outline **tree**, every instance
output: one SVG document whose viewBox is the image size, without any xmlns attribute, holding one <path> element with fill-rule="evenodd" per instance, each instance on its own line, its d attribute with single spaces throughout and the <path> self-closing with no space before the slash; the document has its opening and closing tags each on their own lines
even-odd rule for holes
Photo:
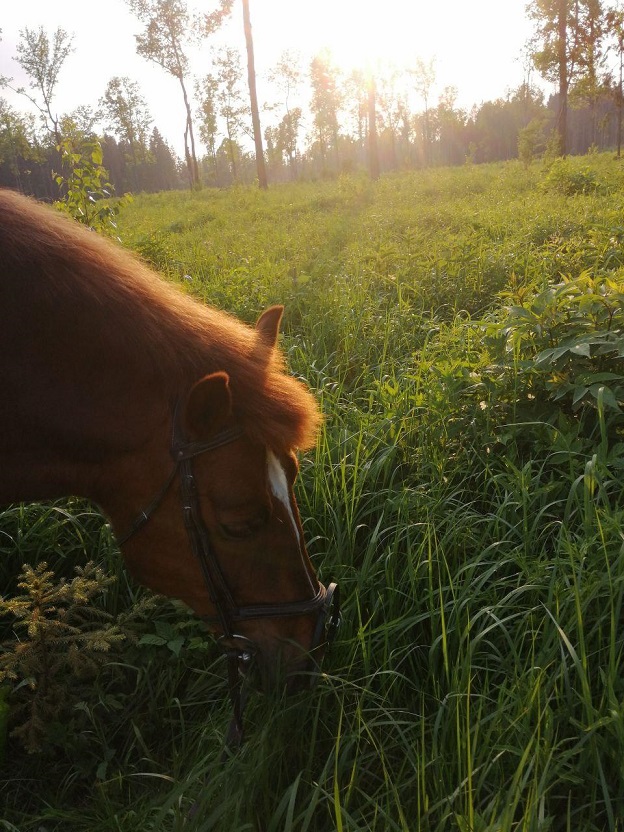
<svg viewBox="0 0 624 832">
<path fill-rule="evenodd" d="M 25 89 L 12 87 L 8 79 L 3 79 L 5 85 L 28 98 L 38 110 L 45 127 L 53 137 L 57 146 L 61 140 L 58 115 L 53 112 L 53 101 L 60 72 L 67 58 L 72 51 L 73 36 L 60 27 L 56 29 L 51 40 L 42 26 L 37 30 L 26 28 L 20 31 L 20 40 L 17 45 L 17 61 L 30 78 L 31 95 Z"/>
<path fill-rule="evenodd" d="M 559 94 L 557 122 L 556 127 L 558 135 L 558 149 L 561 156 L 567 153 L 567 117 L 569 81 L 574 65 L 575 52 L 569 48 L 570 42 L 568 30 L 570 25 L 571 0 L 534 0 L 527 8 L 528 15 L 535 23 L 536 27 L 533 38 L 532 56 L 535 66 L 543 77 L 559 85 Z"/>
<path fill-rule="evenodd" d="M 366 149 L 365 145 L 368 137 L 368 104 L 369 106 L 367 76 L 362 69 L 358 68 L 351 71 L 344 81 L 343 86 L 343 106 L 347 119 L 347 128 L 356 139 L 360 153 L 361 158 L 364 159 Z"/>
<path fill-rule="evenodd" d="M 126 77 L 119 77 L 115 76 L 109 81 L 104 94 L 99 103 L 102 110 L 102 115 L 107 123 L 107 128 L 116 136 L 118 140 L 127 142 L 137 153 L 146 147 L 148 134 L 152 121 L 146 101 L 141 94 L 139 84 Z"/>
<path fill-rule="evenodd" d="M 133 186 L 136 190 L 142 186 L 140 168 L 148 161 L 148 135 L 152 120 L 148 107 L 142 95 L 138 84 L 127 77 L 115 77 L 109 81 L 104 94 L 99 103 L 106 126 L 116 137 L 119 142 L 125 144 L 128 149 L 132 167 Z"/>
<path fill-rule="evenodd" d="M 395 66 L 389 65 L 381 72 L 378 84 L 377 99 L 378 108 L 384 125 L 384 134 L 386 138 L 388 147 L 388 162 L 391 168 L 398 167 L 397 146 L 397 139 L 400 127 L 404 98 L 404 94 L 401 89 L 404 85 L 400 83 L 400 74 Z"/>
<path fill-rule="evenodd" d="M 367 74 L 367 104 L 368 126 L 368 165 L 369 175 L 372 180 L 377 180 L 380 174 L 380 170 L 377 129 L 377 114 L 376 110 L 377 92 L 375 78 L 371 70 Z"/>
<path fill-rule="evenodd" d="M 240 156 L 240 150 L 237 141 L 241 132 L 249 132 L 246 123 L 247 110 L 241 90 L 242 73 L 239 53 L 234 49 L 226 47 L 219 51 L 215 60 L 217 87 L 217 99 L 219 114 L 225 123 L 227 139 L 222 145 L 229 153 L 232 177 L 235 182 L 238 178 L 238 167 L 237 163 Z"/>
<path fill-rule="evenodd" d="M 294 178 L 296 171 L 296 147 L 298 128 L 302 113 L 300 108 L 294 108 L 286 113 L 277 127 L 271 126 L 267 127 L 264 134 L 266 145 L 267 161 L 274 175 L 278 175 L 286 159 L 292 178 Z"/>
<path fill-rule="evenodd" d="M 462 164 L 466 159 L 468 148 L 466 133 L 466 114 L 456 108 L 458 89 L 452 86 L 446 86 L 439 97 L 438 103 L 433 112 L 429 111 L 429 122 L 434 121 L 434 129 L 430 131 L 437 136 L 437 162 L 448 165 Z"/>
<path fill-rule="evenodd" d="M 623 103 L 624 99 L 623 94 L 624 56 L 624 10 L 619 4 L 618 7 L 608 10 L 606 16 L 606 26 L 608 31 L 612 33 L 615 41 L 612 48 L 616 51 L 618 66 L 618 81 L 614 88 L 617 113 L 617 158 L 621 156 L 622 137 Z"/>
<path fill-rule="evenodd" d="M 185 152 L 191 189 L 199 185 L 199 170 L 197 162 L 191 105 L 187 91 L 188 59 L 183 46 L 190 38 L 193 31 L 187 8 L 184 0 L 126 0 L 131 10 L 144 25 L 145 29 L 143 33 L 135 36 L 138 54 L 156 63 L 178 80 L 182 92 L 186 113 L 186 122 L 184 136 Z"/>
<path fill-rule="evenodd" d="M 302 116 L 302 111 L 300 107 L 295 107 L 287 111 L 280 123 L 278 129 L 280 145 L 288 160 L 289 167 L 292 173 L 292 177 L 296 179 L 297 171 L 297 151 L 298 137 Z"/>
<path fill-rule="evenodd" d="M 217 155 L 218 116 L 217 109 L 218 80 L 214 75 L 208 74 L 203 79 L 196 82 L 196 95 L 199 101 L 200 137 L 205 144 L 214 169 L 215 180 L 217 175 L 216 165 Z"/>
<path fill-rule="evenodd" d="M 423 137 L 424 159 L 425 165 L 430 164 L 432 136 L 431 135 L 429 109 L 429 99 L 432 88 L 435 82 L 435 75 L 434 60 L 432 59 L 426 64 L 420 57 L 416 62 L 415 67 L 409 71 L 414 80 L 414 85 L 417 92 L 423 100 L 424 105 L 423 128 Z"/>
<path fill-rule="evenodd" d="M 566 156 L 568 148 L 568 107 L 571 88 L 582 92 L 584 86 L 593 96 L 597 87 L 597 74 L 596 70 L 600 44 L 603 33 L 602 24 L 602 9 L 600 0 L 532 0 L 527 9 L 529 16 L 536 23 L 531 52 L 536 67 L 543 77 L 558 84 L 559 93 L 558 100 L 557 131 L 560 155 Z"/>
<path fill-rule="evenodd" d="M 264 157 L 256 85 L 256 80 L 252 31 L 249 6 L 249 0 L 243 0 L 243 14 L 245 38 L 248 62 L 248 82 L 256 161 L 256 165 L 259 187 L 264 190 L 268 187 Z"/>
<path fill-rule="evenodd" d="M 80 105 L 72 111 L 63 115 L 59 122 L 60 131 L 63 137 L 68 135 L 75 136 L 78 134 L 85 137 L 93 137 L 96 133 L 95 127 L 99 119 L 99 113 L 94 111 L 89 105 Z"/>
<path fill-rule="evenodd" d="M 281 106 L 285 112 L 278 127 L 279 141 L 288 159 L 293 178 L 296 178 L 297 172 L 298 141 L 302 118 L 302 111 L 300 107 L 291 108 L 291 97 L 296 95 L 302 85 L 302 73 L 300 67 L 300 56 L 296 53 L 285 51 L 281 55 L 275 67 L 269 74 L 269 81 L 278 89 L 281 98 L 279 105 L 275 105 L 272 109 Z"/>
<path fill-rule="evenodd" d="M 153 190 L 159 191 L 172 189 L 176 187 L 178 179 L 177 172 L 176 160 L 169 146 L 165 141 L 157 128 L 154 127 L 149 143 L 149 150 L 153 160 L 154 172 Z"/>
<path fill-rule="evenodd" d="M 595 144 L 596 140 L 597 103 L 605 91 L 601 69 L 603 61 L 603 44 L 606 22 L 601 0 L 585 0 L 584 4 L 580 7 L 578 17 L 577 54 L 577 77 L 570 90 L 570 101 L 572 106 L 578 107 L 589 106 L 591 113 L 591 144 Z"/>
<path fill-rule="evenodd" d="M 0 98 L 0 185 L 15 187 L 24 191 L 32 163 L 38 158 L 36 152 L 32 146 L 33 125 L 29 122 L 27 118 L 18 113 L 9 106 L 5 99 Z"/>
<path fill-rule="evenodd" d="M 336 166 L 338 168 L 338 113 L 342 102 L 342 98 L 338 84 L 338 70 L 332 62 L 329 51 L 325 50 L 312 59 L 310 70 L 310 81 L 312 88 L 311 106 L 322 163 L 326 164 L 328 150 L 333 147 Z"/>
</svg>

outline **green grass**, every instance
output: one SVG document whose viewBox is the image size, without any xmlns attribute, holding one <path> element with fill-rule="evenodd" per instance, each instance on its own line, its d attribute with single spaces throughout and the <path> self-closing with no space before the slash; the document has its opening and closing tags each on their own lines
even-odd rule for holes
<svg viewBox="0 0 624 832">
<path fill-rule="evenodd" d="M 311 555 L 323 578 L 340 580 L 345 619 L 317 690 L 288 699 L 253 696 L 246 717 L 248 741 L 240 754 L 218 763 L 229 718 L 223 661 L 196 621 L 168 601 L 161 604 L 147 630 L 170 627 L 184 639 L 178 656 L 164 644 L 130 645 L 92 688 L 48 756 L 29 757 L 9 740 L 5 750 L 0 801 L 8 830 L 200 830 L 276 832 L 487 830 L 622 830 L 624 815 L 624 570 L 622 413 L 591 400 L 575 411 L 568 399 L 549 400 L 551 369 L 532 366 L 526 344 L 501 359 L 501 328 L 521 294 L 585 271 L 621 285 L 624 265 L 624 169 L 607 154 L 571 161 L 556 176 L 515 163 L 387 176 L 376 183 L 355 179 L 253 190 L 139 196 L 120 216 L 119 237 L 187 290 L 252 322 L 268 303 L 286 303 L 284 345 L 291 369 L 311 384 L 327 417 L 316 451 L 303 458 L 297 493 Z M 126 609 L 140 594 L 121 570 L 111 535 L 90 507 L 67 501 L 56 505 L 12 508 L 0 517 L 3 581 L 10 587 L 22 561 L 47 560 L 69 575 L 74 563 L 93 557 L 120 578 L 102 601 L 110 612 Z M 562 308 L 552 327 L 582 325 L 577 314 Z M 568 193 L 568 183 L 592 182 L 586 192 Z"/>
</svg>

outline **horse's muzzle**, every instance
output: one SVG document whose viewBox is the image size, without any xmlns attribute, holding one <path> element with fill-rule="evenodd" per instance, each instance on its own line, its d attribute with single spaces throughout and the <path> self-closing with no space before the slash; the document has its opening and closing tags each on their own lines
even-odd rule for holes
<svg viewBox="0 0 624 832">
<path fill-rule="evenodd" d="M 327 650 L 334 641 L 341 622 L 340 593 L 337 583 L 332 582 L 325 589 L 325 599 L 319 611 L 309 651 L 305 657 L 303 665 L 293 670 L 287 670 L 286 677 L 286 692 L 291 693 L 316 687 L 321 677 L 321 666 Z"/>
<path fill-rule="evenodd" d="M 217 641 L 228 657 L 230 663 L 236 663 L 240 678 L 247 678 L 247 685 L 269 691 L 280 687 L 280 677 L 285 686 L 286 692 L 291 693 L 315 687 L 319 680 L 322 663 L 328 648 L 335 639 L 341 620 L 339 585 L 333 582 L 325 588 L 323 602 L 319 608 L 311 640 L 307 651 L 301 646 L 299 656 L 280 660 L 279 654 L 265 652 L 253 641 L 241 635 L 234 635 L 228 638 L 222 636 Z"/>
<path fill-rule="evenodd" d="M 319 612 L 310 650 L 313 658 L 318 651 L 321 651 L 321 661 L 325 651 L 334 641 L 341 622 L 340 595 L 340 591 L 337 583 L 333 582 L 325 588 L 325 600 Z"/>
</svg>

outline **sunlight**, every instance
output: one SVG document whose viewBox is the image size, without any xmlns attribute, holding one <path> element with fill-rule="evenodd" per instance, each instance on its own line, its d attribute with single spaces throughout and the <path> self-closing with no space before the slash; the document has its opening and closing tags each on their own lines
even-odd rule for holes
<svg viewBox="0 0 624 832">
<path fill-rule="evenodd" d="M 504 96 L 507 88 L 522 83 L 522 70 L 518 57 L 530 30 L 522 2 L 512 6 L 497 0 L 482 0 L 469 4 L 462 0 L 444 0 L 433 5 L 409 0 L 380 0 L 373 2 L 358 0 L 315 0 L 314 4 L 301 3 L 294 27 L 291 0 L 264 0 L 264 15 L 257 0 L 255 24 L 259 52 L 272 52 L 285 47 L 301 53 L 305 63 L 323 48 L 329 50 L 337 67 L 345 74 L 372 66 L 378 79 L 395 67 L 401 70 L 414 69 L 419 59 L 427 64 L 433 59 L 435 71 L 435 90 L 438 95 L 447 86 L 457 87 L 463 107 L 497 96 Z"/>
<path fill-rule="evenodd" d="M 318 5 L 327 13 L 316 15 L 317 29 L 314 33 L 315 40 L 325 43 L 331 52 L 338 67 L 345 72 L 379 64 L 394 63 L 404 65 L 411 63 L 425 51 L 425 57 L 431 57 L 431 37 L 428 50 L 418 33 L 435 31 L 439 25 L 435 11 L 426 11 L 411 0 L 386 0 L 381 4 L 364 3 L 353 0 L 343 0 L 339 3 L 322 0 Z"/>
</svg>

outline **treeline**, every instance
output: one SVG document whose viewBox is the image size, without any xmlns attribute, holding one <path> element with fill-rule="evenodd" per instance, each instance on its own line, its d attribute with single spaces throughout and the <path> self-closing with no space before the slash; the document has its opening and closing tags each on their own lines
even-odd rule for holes
<svg viewBox="0 0 624 832">
<path fill-rule="evenodd" d="M 624 61 L 624 12 L 599 0 L 534 0 L 526 9 L 535 22 L 535 34 L 527 49 L 526 78 L 534 68 L 559 89 L 547 102 L 541 90 L 527 80 L 505 96 L 465 111 L 456 106 L 457 90 L 449 86 L 434 102 L 435 66 L 418 59 L 410 68 L 385 67 L 373 76 L 362 72 L 340 73 L 328 52 L 320 53 L 304 68 L 296 55 L 285 52 L 263 83 L 271 98 L 259 108 L 241 51 L 227 46 L 212 51 L 209 74 L 192 79 L 185 50 L 194 29 L 209 38 L 232 12 L 233 0 L 216 0 L 217 10 L 192 21 L 183 0 L 126 0 L 146 29 L 137 39 L 137 51 L 180 80 L 186 111 L 184 160 L 176 156 L 153 121 L 140 87 L 129 78 L 112 77 L 96 108 L 85 106 L 58 119 L 54 114 L 53 99 L 60 70 L 71 53 L 72 36 L 58 28 L 52 37 L 42 30 L 22 30 L 16 58 L 33 82 L 25 94 L 39 111 L 39 119 L 17 111 L 0 98 L 0 184 L 47 198 L 60 196 L 53 175 L 60 168 L 58 146 L 68 135 L 76 145 L 97 136 L 102 146 L 103 164 L 115 193 L 155 191 L 201 185 L 223 187 L 239 182 L 311 179 L 366 169 L 375 176 L 384 171 L 505 160 L 519 156 L 526 162 L 548 150 L 555 155 L 583 153 L 590 149 L 620 148 L 622 126 L 622 69 Z M 250 26 L 244 28 L 248 61 L 254 57 Z M 11 88 L 11 79 L 0 78 L 0 85 Z M 248 23 L 250 0 L 243 0 Z M 196 135 L 206 150 L 198 153 Z"/>
</svg>

